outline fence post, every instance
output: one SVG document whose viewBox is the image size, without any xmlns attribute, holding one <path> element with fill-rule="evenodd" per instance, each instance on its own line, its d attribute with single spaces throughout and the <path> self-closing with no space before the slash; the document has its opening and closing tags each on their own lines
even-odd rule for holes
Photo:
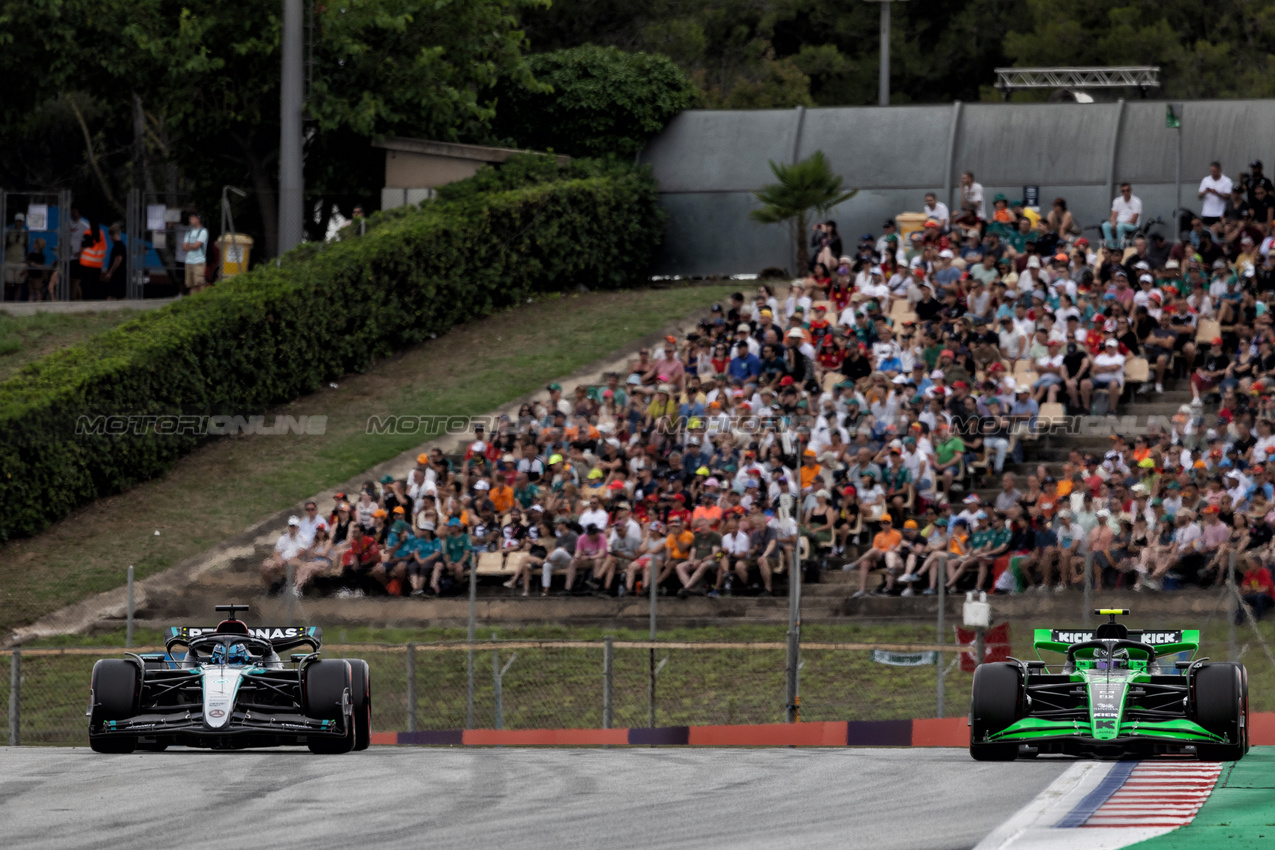
<svg viewBox="0 0 1275 850">
<path fill-rule="evenodd" d="M 648 580 L 649 600 L 650 636 L 651 645 L 649 651 L 648 715 L 648 727 L 654 728 L 656 715 L 656 684 L 655 645 L 657 630 L 657 598 L 656 587 L 658 583 L 659 565 L 652 560 Z"/>
<path fill-rule="evenodd" d="M 945 603 L 946 569 L 947 558 L 945 554 L 937 568 L 943 570 L 937 581 L 937 601 L 938 605 L 936 626 L 937 632 L 936 644 L 941 646 L 944 642 L 945 624 Z M 944 717 L 945 704 L 945 657 L 940 650 L 937 661 L 936 710 L 936 716 L 940 718 Z"/>
<path fill-rule="evenodd" d="M 1232 549 L 1229 553 L 1226 584 L 1230 602 L 1228 606 L 1228 659 L 1232 662 L 1237 661 L 1237 621 L 1240 615 L 1241 600 L 1237 591 L 1235 579 L 1236 557 L 1236 552 Z"/>
<path fill-rule="evenodd" d="M 502 679 L 499 661 L 499 650 L 494 648 L 492 652 L 492 665 L 494 692 L 495 729 L 499 730 L 503 729 L 503 708 Z"/>
<path fill-rule="evenodd" d="M 604 730 L 612 728 L 613 716 L 613 641 L 612 636 L 608 635 L 604 637 L 603 656 L 603 712 L 602 721 Z"/>
<path fill-rule="evenodd" d="M 477 586 L 476 563 L 471 563 L 469 570 L 469 608 L 467 638 L 470 646 L 467 652 L 467 695 L 466 728 L 470 729 L 474 728 L 474 652 L 472 645 L 476 638 L 476 592 Z"/>
<path fill-rule="evenodd" d="M 291 623 L 296 621 L 295 612 L 296 599 L 295 586 L 295 567 L 290 560 L 286 565 L 285 584 L 284 594 L 286 598 L 286 622 Z"/>
<path fill-rule="evenodd" d="M 135 601 L 134 590 L 134 565 L 129 565 L 127 572 L 127 611 L 126 634 L 126 647 L 133 647 L 134 627 Z"/>
<path fill-rule="evenodd" d="M 9 699 L 9 738 L 10 746 L 20 746 L 20 713 L 21 691 L 21 650 L 16 648 L 11 651 L 11 677 Z"/>
<path fill-rule="evenodd" d="M 416 690 L 416 672 L 415 643 L 408 643 L 406 647 L 405 663 L 407 711 L 406 723 L 408 732 L 416 732 L 416 709 L 417 705 Z"/>
<path fill-rule="evenodd" d="M 802 585 L 800 547 L 802 539 L 799 532 L 794 550 L 789 579 L 789 622 L 786 667 L 786 721 L 792 723 L 799 722 L 799 679 L 801 618 L 800 614 Z M 803 444 L 799 441 L 799 447 Z"/>
</svg>

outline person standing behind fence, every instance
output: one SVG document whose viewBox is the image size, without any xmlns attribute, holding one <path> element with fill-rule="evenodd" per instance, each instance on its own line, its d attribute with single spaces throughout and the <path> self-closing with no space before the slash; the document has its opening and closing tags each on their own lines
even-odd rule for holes
<svg viewBox="0 0 1275 850">
<path fill-rule="evenodd" d="M 103 229 L 96 221 L 92 221 L 84 237 L 81 247 L 79 263 L 82 295 L 85 300 L 101 300 L 104 296 L 101 289 L 100 278 L 105 263 L 108 245 Z"/>
<path fill-rule="evenodd" d="M 206 288 L 205 273 L 207 242 L 209 238 L 207 229 L 203 228 L 198 214 L 192 212 L 189 217 L 189 225 L 182 244 L 185 255 L 185 272 L 184 285 L 191 295 L 196 294 Z"/>
<path fill-rule="evenodd" d="M 107 300 L 123 300 L 126 296 L 126 276 L 125 245 L 121 238 L 121 229 L 119 225 L 112 225 L 108 231 L 110 247 L 109 260 L 106 264 L 100 278 L 103 290 L 103 294 Z"/>
<path fill-rule="evenodd" d="M 89 221 L 80 214 L 78 208 L 72 207 L 70 211 L 70 281 L 71 287 L 70 300 L 79 300 L 83 298 L 80 260 L 84 238 L 92 229 Z"/>
</svg>

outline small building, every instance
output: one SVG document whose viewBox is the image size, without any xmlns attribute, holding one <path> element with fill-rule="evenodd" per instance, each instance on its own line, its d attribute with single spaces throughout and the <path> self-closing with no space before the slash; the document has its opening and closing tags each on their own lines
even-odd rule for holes
<svg viewBox="0 0 1275 850">
<path fill-rule="evenodd" d="M 385 177 L 381 203 L 381 209 L 389 209 L 410 204 L 415 204 L 432 197 L 437 187 L 473 176 L 483 165 L 502 163 L 515 154 L 540 152 L 397 137 L 389 137 L 379 142 L 373 142 L 373 146 L 385 150 Z M 560 165 L 569 164 L 570 156 L 556 156 Z"/>
</svg>

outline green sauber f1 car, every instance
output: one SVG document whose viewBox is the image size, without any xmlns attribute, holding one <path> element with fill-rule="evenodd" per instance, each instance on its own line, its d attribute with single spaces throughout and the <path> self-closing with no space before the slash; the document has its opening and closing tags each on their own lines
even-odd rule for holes
<svg viewBox="0 0 1275 850">
<path fill-rule="evenodd" d="M 1239 663 L 1210 663 L 1207 658 L 1176 660 L 1166 670 L 1167 656 L 1199 652 L 1198 630 L 1131 631 L 1115 620 L 1129 610 L 1099 609 L 1094 613 L 1111 617 L 1095 631 L 1036 629 L 1034 650 L 1061 653 L 1066 657 L 1053 673 L 1043 660 L 988 663 L 978 667 L 974 676 L 970 718 L 970 752 L 975 760 L 996 761 L 1054 753 L 1103 758 L 1164 755 L 1193 755 L 1201 761 L 1239 760 L 1249 749 L 1247 670 Z"/>
</svg>

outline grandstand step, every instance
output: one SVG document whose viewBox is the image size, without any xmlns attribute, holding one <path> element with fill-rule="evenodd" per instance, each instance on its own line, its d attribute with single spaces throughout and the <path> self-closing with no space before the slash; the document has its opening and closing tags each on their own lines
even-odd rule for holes
<svg viewBox="0 0 1275 850">
<path fill-rule="evenodd" d="M 462 597 L 439 599 L 376 598 L 345 599 L 323 598 L 286 599 L 245 596 L 260 622 L 282 622 L 288 615 L 326 626 L 328 640 L 339 640 L 334 630 L 342 626 L 424 627 L 463 626 L 468 617 L 468 600 Z M 504 595 L 479 598 L 477 612 L 479 622 L 488 625 L 550 622 L 644 628 L 649 621 L 648 598 L 541 597 L 511 597 Z M 803 621 L 827 623 L 866 621 L 933 622 L 938 608 L 935 597 L 850 597 L 853 587 L 826 574 L 827 582 L 803 587 Z M 773 597 L 660 597 L 657 604 L 659 622 L 667 626 L 713 625 L 726 621 L 744 623 L 784 623 L 788 616 L 788 599 L 782 593 Z M 1130 591 L 1101 591 L 1092 605 L 1132 608 L 1138 613 L 1140 622 L 1168 628 L 1209 617 L 1220 605 L 1219 592 L 1190 589 L 1166 593 L 1134 593 Z M 995 619 L 1084 627 L 1083 593 L 1075 590 L 1058 594 L 1051 592 L 989 597 Z M 157 627 L 206 619 L 209 606 L 226 601 L 222 592 L 194 587 L 189 594 L 166 599 L 160 609 L 150 605 L 142 616 Z M 946 614 L 950 623 L 959 624 L 964 594 L 946 598 Z M 826 596 L 815 591 L 835 587 L 842 593 Z"/>
<path fill-rule="evenodd" d="M 290 612 L 304 621 L 322 623 L 331 641 L 333 625 L 365 626 L 371 624 L 387 627 L 461 626 L 467 622 L 469 604 L 467 598 L 424 599 L 369 597 L 355 599 L 311 598 L 289 601 L 284 598 L 253 597 L 249 600 L 255 614 L 262 622 L 283 620 Z M 643 628 L 649 621 L 649 602 L 647 597 L 604 598 L 551 596 L 546 598 L 501 595 L 480 597 L 477 604 L 477 618 L 482 624 L 533 622 L 570 622 L 576 624 L 613 624 Z M 786 595 L 770 597 L 737 596 L 714 599 L 701 596 L 682 599 L 672 596 L 660 597 L 656 605 L 660 621 L 669 625 L 705 625 L 720 621 L 786 623 L 789 604 Z M 148 610 L 145 616 L 154 623 L 168 625 L 178 619 L 201 615 L 210 605 L 225 601 L 219 594 L 194 591 L 179 600 L 172 600 L 161 610 Z M 803 619 L 827 621 L 839 616 L 843 598 L 808 598 L 803 606 Z"/>
</svg>

